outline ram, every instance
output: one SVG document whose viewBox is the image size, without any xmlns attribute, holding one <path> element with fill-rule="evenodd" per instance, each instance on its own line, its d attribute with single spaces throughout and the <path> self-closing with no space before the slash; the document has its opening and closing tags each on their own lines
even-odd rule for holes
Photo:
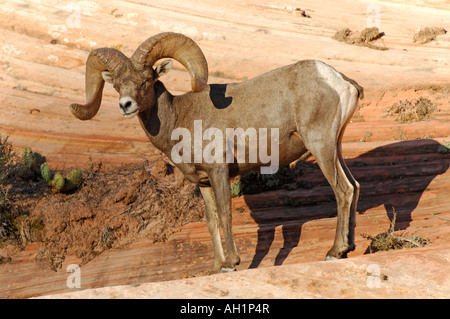
<svg viewBox="0 0 450 319">
<path fill-rule="evenodd" d="M 89 55 L 86 65 L 86 104 L 71 104 L 70 109 L 77 118 L 84 120 L 92 119 L 99 110 L 105 81 L 111 83 L 120 96 L 119 105 L 121 114 L 128 119 L 137 115 L 141 125 L 152 144 L 169 157 L 178 141 L 171 136 L 175 129 L 182 128 L 194 135 L 194 122 L 201 121 L 203 128 L 214 128 L 223 132 L 230 128 L 277 129 L 278 134 L 277 143 L 267 149 L 271 152 L 278 152 L 280 166 L 286 165 L 310 154 L 314 156 L 324 175 L 333 189 L 337 203 L 337 225 L 334 244 L 327 253 L 326 259 L 341 258 L 355 248 L 354 241 L 355 216 L 359 193 L 359 185 L 350 172 L 342 157 L 341 143 L 345 128 L 363 95 L 363 87 L 326 64 L 316 60 L 306 60 L 276 69 L 244 82 L 228 84 L 207 84 L 208 68 L 204 54 L 193 40 L 181 34 L 167 32 L 150 37 L 140 45 L 130 59 L 116 49 L 106 48 L 95 49 Z M 205 203 L 207 225 L 212 237 L 214 252 L 214 262 L 211 273 L 235 270 L 240 261 L 232 230 L 230 178 L 264 165 L 261 161 L 210 161 L 194 160 L 177 161 L 176 165 L 189 181 L 198 184 Z M 165 60 L 154 68 L 154 63 L 163 58 L 171 58 L 181 63 L 190 72 L 192 91 L 179 96 L 173 96 L 159 79 L 171 69 L 172 60 Z M 223 231 L 226 254 L 223 250 L 219 226 Z M 251 145 L 246 145 L 247 155 L 252 151 Z M 224 159 L 227 145 L 223 145 L 222 149 Z M 192 151 L 196 146 L 194 140 L 191 145 Z"/>
</svg>

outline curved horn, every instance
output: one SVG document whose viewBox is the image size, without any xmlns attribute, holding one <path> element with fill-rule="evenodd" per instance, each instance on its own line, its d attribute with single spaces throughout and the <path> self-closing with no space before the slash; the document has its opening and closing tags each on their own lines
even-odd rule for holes
<svg viewBox="0 0 450 319">
<path fill-rule="evenodd" d="M 173 58 L 182 64 L 188 71 L 191 77 L 191 86 L 193 92 L 198 92 L 204 89 L 207 84 L 208 74 L 208 67 L 206 59 L 203 53 L 197 44 L 191 39 L 179 33 L 165 32 L 167 33 L 161 33 L 149 38 L 138 47 L 131 58 L 132 63 L 137 70 L 141 70 L 146 66 L 153 67 L 156 61 L 162 58 Z"/>
<path fill-rule="evenodd" d="M 92 51 L 89 55 L 86 64 L 86 76 L 85 80 L 86 90 L 86 97 L 87 103 L 83 105 L 75 103 L 71 104 L 70 107 L 71 112 L 78 118 L 82 120 L 88 120 L 94 117 L 99 110 L 102 98 L 102 93 L 104 85 L 104 81 L 102 77 L 102 71 L 109 71 L 115 76 L 118 70 L 127 59 L 127 57 L 121 52 L 115 49 L 109 48 L 100 48 Z"/>
</svg>

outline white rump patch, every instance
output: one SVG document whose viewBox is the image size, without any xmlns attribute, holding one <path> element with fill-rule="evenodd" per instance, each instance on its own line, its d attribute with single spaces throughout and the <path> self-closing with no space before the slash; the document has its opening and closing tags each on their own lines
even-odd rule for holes
<svg viewBox="0 0 450 319">
<path fill-rule="evenodd" d="M 315 61 L 317 71 L 322 78 L 330 87 L 334 89 L 339 96 L 340 100 L 339 106 L 341 111 L 341 125 L 344 125 L 353 111 L 358 98 L 358 92 L 356 88 L 349 82 L 344 79 L 341 74 L 328 65 L 320 61 Z"/>
</svg>

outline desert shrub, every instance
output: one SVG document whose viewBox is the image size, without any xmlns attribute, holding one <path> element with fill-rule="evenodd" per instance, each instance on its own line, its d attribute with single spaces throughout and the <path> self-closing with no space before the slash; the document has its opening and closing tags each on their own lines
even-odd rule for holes
<svg viewBox="0 0 450 319">
<path fill-rule="evenodd" d="M 0 172 L 5 174 L 5 170 L 10 163 L 11 163 L 14 156 L 14 152 L 12 146 L 12 144 L 8 141 L 8 137 L 3 138 L 0 134 Z"/>
<path fill-rule="evenodd" d="M 14 155 L 13 149 L 11 144 L 8 140 L 8 137 L 3 138 L 0 134 L 0 240 L 6 236 L 8 231 L 7 217 L 5 212 L 8 200 L 9 190 L 5 185 L 5 179 L 8 172 L 9 167 L 13 159 Z"/>
<path fill-rule="evenodd" d="M 312 172 L 315 172 L 319 169 L 314 164 L 303 160 L 298 162 L 295 167 L 291 168 L 287 166 L 280 167 L 276 173 L 272 174 L 262 174 L 258 171 L 251 171 L 241 174 L 231 185 L 231 190 L 232 196 L 250 195 L 257 194 L 268 191 L 273 191 L 281 189 L 294 190 L 299 188 L 310 189 L 314 187 L 314 185 L 304 180 L 298 179 Z"/>
<path fill-rule="evenodd" d="M 11 144 L 8 140 L 8 137 L 3 138 L 0 134 L 0 214 L 1 214 L 8 197 L 8 190 L 4 184 L 6 175 L 9 167 L 11 163 L 14 156 L 14 152 Z M 0 219 L 1 222 L 1 216 Z"/>
<path fill-rule="evenodd" d="M 251 171 L 241 175 L 239 181 L 232 185 L 232 194 L 236 193 L 238 197 L 243 194 L 247 195 L 260 193 L 266 191 L 280 189 L 283 184 L 280 181 L 280 171 L 275 174 L 261 174 L 257 171 Z"/>
<path fill-rule="evenodd" d="M 368 247 L 369 253 L 373 253 L 379 251 L 386 251 L 407 248 L 422 247 L 432 243 L 427 239 L 425 239 L 418 235 L 408 235 L 404 237 L 401 235 L 395 235 L 395 226 L 396 222 L 397 214 L 394 209 L 393 216 L 389 230 L 374 236 L 362 234 L 362 237 L 370 240 L 369 249 Z"/>
<path fill-rule="evenodd" d="M 40 182 L 37 178 L 36 171 L 40 162 L 44 158 L 38 153 L 34 153 L 28 148 L 24 149 L 21 157 L 14 152 L 12 144 L 8 141 L 8 137 L 4 138 L 0 136 L 0 248 L 6 244 L 14 244 L 22 247 L 26 242 L 35 240 L 43 227 L 43 220 L 29 219 L 30 207 L 23 201 L 28 197 L 35 197 L 39 196 Z M 0 255 L 0 263 L 4 258 Z"/>
<path fill-rule="evenodd" d="M 394 103 L 390 108 L 386 110 L 387 115 L 396 117 L 396 120 L 402 123 L 409 123 L 416 122 L 428 119 L 432 113 L 436 111 L 436 107 L 430 100 L 426 98 L 421 97 L 411 101 L 407 100 Z"/>
<path fill-rule="evenodd" d="M 360 32 L 356 31 L 353 31 L 348 28 L 346 28 L 339 30 L 334 34 L 332 38 L 338 41 L 343 42 L 354 45 L 365 46 L 373 49 L 382 50 L 388 50 L 384 47 L 377 46 L 371 43 L 372 42 L 379 39 L 385 35 L 385 32 L 380 32 L 378 28 L 374 27 L 366 28 Z"/>
<path fill-rule="evenodd" d="M 426 27 L 424 28 L 419 30 L 419 32 L 414 35 L 413 41 L 420 44 L 424 44 L 432 41 L 436 39 L 436 36 L 444 34 L 446 34 L 447 31 L 443 28 L 433 27 Z"/>
</svg>

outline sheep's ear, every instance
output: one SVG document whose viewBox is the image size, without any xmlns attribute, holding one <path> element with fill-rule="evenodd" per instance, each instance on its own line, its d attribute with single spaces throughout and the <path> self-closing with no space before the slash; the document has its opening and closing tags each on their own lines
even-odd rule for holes
<svg viewBox="0 0 450 319">
<path fill-rule="evenodd" d="M 165 60 L 158 65 L 155 70 L 156 76 L 158 78 L 166 74 L 171 70 L 173 62 L 172 60 Z"/>
<path fill-rule="evenodd" d="M 105 82 L 112 84 L 113 84 L 113 77 L 112 73 L 111 73 L 108 71 L 103 71 L 102 74 L 102 78 L 103 78 Z"/>
</svg>

